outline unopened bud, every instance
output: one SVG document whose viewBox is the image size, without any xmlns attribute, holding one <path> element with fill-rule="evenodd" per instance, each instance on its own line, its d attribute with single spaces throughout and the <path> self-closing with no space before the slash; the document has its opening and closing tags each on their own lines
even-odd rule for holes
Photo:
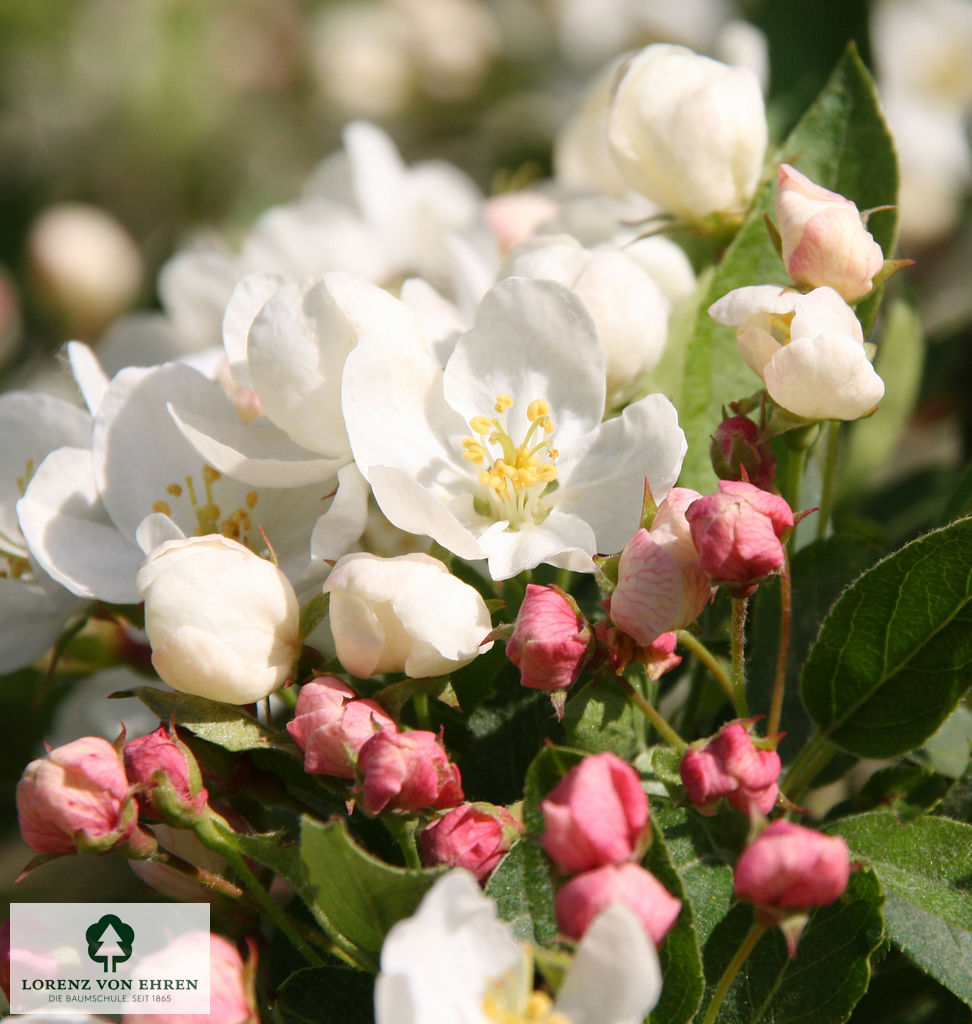
<svg viewBox="0 0 972 1024">
<path fill-rule="evenodd" d="M 427 865 L 443 865 L 466 868 L 481 882 L 488 876 L 522 832 L 521 826 L 505 808 L 485 803 L 471 803 L 456 807 L 426 827 L 421 835 L 421 846 L 424 859 Z"/>
<path fill-rule="evenodd" d="M 680 773 L 690 801 L 704 813 L 714 813 L 715 804 L 724 795 L 739 812 L 749 814 L 754 810 L 767 815 L 776 803 L 781 762 L 776 750 L 757 749 L 744 723 L 732 721 L 700 749 L 692 747 L 685 753 L 680 768 Z"/>
</svg>

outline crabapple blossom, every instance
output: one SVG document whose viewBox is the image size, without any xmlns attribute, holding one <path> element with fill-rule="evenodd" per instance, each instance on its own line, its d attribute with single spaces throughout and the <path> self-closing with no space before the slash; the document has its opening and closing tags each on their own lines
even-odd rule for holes
<svg viewBox="0 0 972 1024">
<path fill-rule="evenodd" d="M 731 67 L 678 46 L 654 43 L 627 60 L 615 88 L 608 124 L 609 145 L 621 174 L 632 187 L 678 218 L 698 225 L 714 214 L 741 215 L 748 207 L 760 179 L 768 134 L 762 94 L 757 78 L 748 68 Z"/>
<path fill-rule="evenodd" d="M 718 584 L 726 585 L 734 597 L 751 596 L 760 581 L 783 568 L 785 557 L 781 539 L 794 524 L 793 513 L 785 499 L 743 481 L 719 480 L 719 493 L 699 498 L 687 508 L 686 516 L 702 569 Z"/>
<path fill-rule="evenodd" d="M 621 906 L 608 907 L 593 923 L 577 947 L 555 1001 L 543 992 L 533 992 L 532 958 L 520 946 L 506 923 L 497 919 L 495 904 L 482 894 L 472 875 L 458 868 L 440 877 L 426 894 L 414 915 L 395 924 L 386 936 L 381 953 L 381 969 L 375 985 L 375 1024 L 395 1024 L 404 1019 L 430 1024 L 486 1024 L 495 1020 L 566 1019 L 575 1024 L 640 1024 L 661 994 L 661 973 L 655 948 L 633 913 Z"/>
<path fill-rule="evenodd" d="M 573 874 L 609 864 L 617 864 L 631 858 L 642 841 L 649 817 L 648 801 L 637 773 L 629 764 L 610 752 L 589 756 L 573 767 L 540 803 L 545 823 L 543 845 L 549 857 L 564 874 Z"/>
<path fill-rule="evenodd" d="M 104 852 L 125 843 L 137 829 L 137 805 L 118 752 L 108 741 L 98 737 L 84 737 L 48 751 L 45 757 L 29 762 L 16 788 L 16 802 L 21 833 L 26 843 L 40 853 Z"/>
<path fill-rule="evenodd" d="M 464 868 L 473 873 L 480 883 L 489 875 L 522 832 L 522 827 L 504 807 L 479 802 L 460 805 L 429 824 L 421 833 L 420 841 L 424 862 L 429 865 L 445 865 Z"/>
<path fill-rule="evenodd" d="M 386 810 L 415 811 L 425 808 L 450 808 L 459 804 L 464 798 L 458 766 L 450 761 L 439 737 L 435 733 L 419 730 L 404 733 L 390 730 L 383 730 L 374 734 L 359 750 L 357 766 L 361 779 L 362 804 L 366 813 L 374 815 Z"/>
<path fill-rule="evenodd" d="M 676 478 L 686 446 L 674 408 L 663 395 L 648 395 L 605 423 L 605 361 L 592 321 L 577 297 L 555 282 L 507 277 L 488 292 L 479 307 L 474 328 L 459 337 L 443 371 L 422 335 L 363 336 L 346 361 L 342 402 L 354 457 L 388 520 L 406 531 L 428 535 L 464 559 L 488 558 L 490 576 L 502 580 L 543 562 L 591 572 L 596 551 L 618 550 L 637 527 L 646 476 L 653 493 L 662 498 Z"/>
<path fill-rule="evenodd" d="M 884 265 L 884 252 L 865 227 L 856 205 L 850 200 L 817 184 L 788 164 L 780 164 L 775 209 L 782 246 L 782 258 L 790 277 L 799 284 L 814 287 L 829 286 L 848 302 L 855 302 L 871 292 L 873 278 Z"/>
<path fill-rule="evenodd" d="M 687 626 L 697 618 L 709 600 L 712 584 L 700 564 L 698 552 L 694 546 L 686 517 L 686 509 L 702 496 L 690 489 L 678 487 L 673 489 L 659 506 L 650 530 L 639 529 L 622 550 L 618 568 L 618 581 L 610 602 L 610 622 L 644 648 L 649 646 L 662 634 Z"/>
<path fill-rule="evenodd" d="M 245 704 L 264 698 L 287 682 L 300 647 L 299 625 L 300 611 L 297 597 L 288 579 L 276 566 L 234 541 L 218 534 L 167 541 L 153 550 L 136 572 L 136 587 L 145 604 L 145 627 L 152 649 L 152 663 L 161 678 L 176 690 L 232 704 Z"/>
<path fill-rule="evenodd" d="M 367 699 L 359 699 L 352 689 L 336 677 L 322 676 L 301 686 L 293 718 L 287 725 L 287 731 L 303 754 L 305 771 L 353 779 L 356 756 L 361 747 L 379 729 L 397 729 L 396 723 L 377 702 Z"/>
<path fill-rule="evenodd" d="M 520 669 L 522 686 L 544 690 L 566 689 L 577 679 L 590 653 L 592 633 L 589 625 L 573 601 L 558 588 L 528 584 L 524 600 L 519 609 L 515 628 L 506 645 L 507 657 Z"/>
<path fill-rule="evenodd" d="M 772 285 L 758 285 L 733 290 L 709 307 L 709 314 L 716 322 L 737 327 L 737 345 L 749 367 L 762 378 L 771 400 L 795 415 L 810 420 L 854 420 L 872 411 L 884 395 L 884 383 L 872 367 L 864 345 L 863 330 L 852 309 L 831 287 L 821 287 L 805 294 Z"/>
<path fill-rule="evenodd" d="M 441 561 L 419 552 L 385 559 L 361 551 L 347 555 L 336 563 L 323 588 L 330 596 L 329 619 L 339 659 L 346 670 L 363 679 L 384 672 L 403 672 L 412 677 L 434 676 L 458 669 L 492 646 L 484 642 L 491 628 L 489 612 L 479 592 L 452 575 Z"/>
<path fill-rule="evenodd" d="M 558 891 L 554 901 L 554 911 L 559 930 L 572 939 L 580 939 L 591 924 L 606 907 L 617 904 L 627 907 L 635 914 L 656 947 L 660 946 L 669 930 L 673 927 L 681 909 L 681 901 L 671 895 L 649 871 L 634 863 L 609 864 L 579 874 L 572 878 Z"/>
<path fill-rule="evenodd" d="M 680 767 L 680 774 L 690 801 L 705 814 L 714 813 L 716 803 L 724 795 L 739 812 L 749 814 L 754 810 L 764 815 L 769 814 L 776 802 L 781 762 L 776 751 L 756 747 L 745 725 L 740 722 L 732 722 L 725 726 L 701 748 L 691 747 L 685 752 Z"/>
</svg>

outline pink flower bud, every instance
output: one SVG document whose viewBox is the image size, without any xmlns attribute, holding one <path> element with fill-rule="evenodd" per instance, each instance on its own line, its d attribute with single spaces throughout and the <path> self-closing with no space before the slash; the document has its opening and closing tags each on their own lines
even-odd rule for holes
<svg viewBox="0 0 972 1024">
<path fill-rule="evenodd" d="M 122 1018 L 123 1024 L 259 1024 L 260 1019 L 254 991 L 255 964 L 255 949 L 251 942 L 249 958 L 245 962 L 234 944 L 214 933 L 190 932 L 176 939 L 167 948 L 145 960 L 160 973 L 167 968 L 169 974 L 174 973 L 171 965 L 183 964 L 208 955 L 210 960 L 210 1014 L 127 1014 Z"/>
<path fill-rule="evenodd" d="M 198 818 L 208 803 L 208 794 L 202 783 L 200 772 L 193 754 L 174 732 L 161 725 L 155 732 L 127 742 L 122 750 L 126 774 L 136 793 L 140 814 L 150 820 L 167 820 L 171 818 L 178 822 L 187 822 Z"/>
<path fill-rule="evenodd" d="M 364 810 L 373 815 L 385 810 L 414 811 L 425 808 L 451 808 L 460 803 L 464 796 L 458 767 L 450 761 L 437 734 L 419 730 L 402 733 L 385 730 L 377 733 L 364 743 L 358 754 L 358 770 L 362 777 L 361 791 Z"/>
<path fill-rule="evenodd" d="M 701 498 L 690 506 L 686 514 L 702 568 L 716 583 L 729 584 L 733 596 L 741 597 L 750 595 L 761 580 L 783 568 L 785 557 L 780 538 L 793 524 L 793 514 L 785 500 L 745 482 L 719 481 L 719 493 Z"/>
<path fill-rule="evenodd" d="M 507 657 L 521 670 L 521 682 L 524 687 L 545 690 L 565 689 L 577 679 L 588 657 L 592 631 L 574 603 L 558 588 L 529 584 L 517 618 L 515 629 L 506 646 Z"/>
<path fill-rule="evenodd" d="M 685 488 L 673 488 L 660 506 L 650 531 L 640 529 L 623 549 L 619 562 L 617 586 L 611 597 L 611 621 L 641 646 L 648 646 L 663 633 L 682 628 L 695 620 L 704 608 L 710 596 L 711 582 L 701 567 L 685 516 L 685 509 L 701 496 L 696 492 Z"/>
<path fill-rule="evenodd" d="M 619 865 L 607 865 L 581 874 L 568 881 L 557 893 L 554 903 L 554 911 L 559 929 L 570 938 L 580 939 L 588 927 L 599 914 L 611 904 L 621 904 L 629 908 L 641 921 L 646 931 L 656 946 L 660 946 L 669 930 L 673 927 L 681 909 L 681 901 L 671 895 L 651 873 L 639 865 L 628 863 Z"/>
<path fill-rule="evenodd" d="M 293 720 L 287 724 L 288 732 L 305 757 L 304 767 L 307 772 L 347 778 L 354 778 L 354 764 L 360 749 L 378 730 L 397 730 L 397 724 L 376 701 L 357 698 L 351 687 L 335 677 L 325 676 L 304 685 L 300 691 Z"/>
<path fill-rule="evenodd" d="M 846 842 L 839 836 L 829 836 L 782 819 L 772 822 L 743 852 L 735 866 L 734 883 L 736 898 L 748 901 L 769 912 L 806 909 L 831 903 L 843 893 L 847 885 L 850 871 L 849 851 Z"/>
<path fill-rule="evenodd" d="M 606 656 L 613 670 L 620 675 L 629 664 L 638 663 L 644 666 L 648 678 L 656 680 L 679 665 L 683 659 L 674 652 L 677 645 L 677 634 L 673 631 L 664 633 L 647 646 L 638 645 L 630 636 L 610 623 L 610 598 L 602 602 L 608 616 L 595 629 L 595 635 L 606 649 Z"/>
<path fill-rule="evenodd" d="M 566 874 L 574 874 L 609 864 L 621 863 L 631 858 L 641 842 L 649 817 L 648 801 L 637 773 L 630 765 L 612 753 L 607 752 L 587 757 L 568 772 L 539 804 L 546 823 L 542 842 L 548 855 L 560 871 Z"/>
<path fill-rule="evenodd" d="M 521 826 L 505 808 L 483 803 L 461 805 L 451 810 L 425 828 L 421 835 L 421 845 L 424 861 L 429 865 L 445 865 L 468 869 L 481 882 L 489 875 L 522 831 Z"/>
<path fill-rule="evenodd" d="M 734 808 L 748 815 L 755 809 L 766 816 L 775 804 L 778 790 L 777 782 L 781 769 L 780 759 L 776 751 L 757 748 L 745 726 L 738 721 L 727 725 L 701 749 L 689 748 L 682 759 L 680 771 L 689 799 L 704 813 L 714 813 L 715 803 L 725 795 Z"/>
<path fill-rule="evenodd" d="M 107 740 L 95 737 L 85 737 L 49 751 L 46 757 L 32 761 L 26 768 L 16 790 L 16 799 L 21 833 L 27 844 L 40 853 L 104 852 L 126 841 L 137 828 L 137 807 L 118 752 Z"/>
<path fill-rule="evenodd" d="M 710 448 L 710 458 L 716 474 L 720 479 L 741 481 L 744 475 L 756 486 L 765 489 L 772 487 L 775 479 L 777 462 L 768 443 L 759 441 L 759 429 L 753 421 L 744 416 L 735 416 L 727 419 L 720 424 L 713 436 Z"/>
<path fill-rule="evenodd" d="M 845 197 L 819 186 L 788 164 L 781 164 L 779 170 L 776 213 L 782 245 L 782 257 L 788 273 L 796 283 L 814 287 L 830 286 L 848 302 L 854 302 L 868 294 L 872 287 L 872 280 L 884 264 L 884 253 L 865 227 L 856 205 Z"/>
<path fill-rule="evenodd" d="M 813 907 L 830 904 L 846 890 L 851 868 L 848 847 L 840 836 L 831 837 L 781 819 L 772 823 L 743 851 L 734 869 L 735 898 L 755 903 L 757 910 L 757 918 L 767 924 L 780 926 L 792 959 L 796 956 L 797 944 Z"/>
</svg>

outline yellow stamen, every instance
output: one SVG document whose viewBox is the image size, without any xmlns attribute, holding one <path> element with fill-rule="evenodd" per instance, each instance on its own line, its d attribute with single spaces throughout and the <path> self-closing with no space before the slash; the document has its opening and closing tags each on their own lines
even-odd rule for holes
<svg viewBox="0 0 972 1024">
<path fill-rule="evenodd" d="M 496 401 L 494 408 L 497 413 L 502 413 L 513 406 L 514 402 L 512 397 L 505 393 L 499 393 L 496 397 Z"/>
<path fill-rule="evenodd" d="M 159 500 L 152 505 L 152 512 L 159 513 L 166 515 L 171 515 L 171 508 L 166 502 Z"/>
<path fill-rule="evenodd" d="M 166 493 L 175 497 L 180 497 L 182 494 L 182 487 L 177 483 L 171 483 L 166 488 Z"/>
</svg>

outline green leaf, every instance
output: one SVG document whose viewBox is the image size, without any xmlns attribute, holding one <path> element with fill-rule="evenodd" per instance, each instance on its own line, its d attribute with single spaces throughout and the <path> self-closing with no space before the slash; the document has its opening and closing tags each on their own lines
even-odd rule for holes
<svg viewBox="0 0 972 1024">
<path fill-rule="evenodd" d="M 602 678 L 590 682 L 567 700 L 563 723 L 566 741 L 572 746 L 595 753 L 609 750 L 628 762 L 646 748 L 646 720 L 624 691 L 610 679 Z"/>
<path fill-rule="evenodd" d="M 828 611 L 845 587 L 874 563 L 882 553 L 879 547 L 859 537 L 848 534 L 836 534 L 823 540 L 813 542 L 797 551 L 791 564 L 793 613 L 781 725 L 786 734 L 778 748 L 784 763 L 789 762 L 804 744 L 812 726 L 799 696 L 799 676 L 808 652 Z M 752 714 L 768 714 L 776 668 L 780 625 L 780 580 L 771 580 L 761 585 L 752 601 L 752 641 L 747 662 L 747 692 Z"/>
<path fill-rule="evenodd" d="M 885 383 L 886 393 L 874 415 L 850 425 L 846 446 L 840 462 L 839 491 L 841 497 L 862 490 L 878 471 L 887 464 L 906 426 L 918 396 L 924 359 L 923 337 L 917 312 L 911 304 L 902 299 L 897 299 L 889 305 L 875 360 L 875 368 Z"/>
<path fill-rule="evenodd" d="M 694 335 L 688 345 L 679 418 L 688 440 L 688 449 L 679 483 L 703 492 L 713 489 L 716 480 L 708 459 L 709 437 L 722 418 L 721 407 L 753 391 L 759 383 L 737 352 L 734 328 L 716 324 L 706 314 L 709 306 L 732 289 L 752 284 L 788 283 L 788 278 L 762 217 L 773 209 L 776 183 L 770 179 L 758 193 L 748 217 L 720 263 L 701 305 Z M 855 201 L 861 210 L 896 203 L 898 179 L 892 139 L 881 114 L 872 79 L 851 44 L 819 96 L 783 144 L 773 163 L 790 162 L 817 183 Z M 887 255 L 892 251 L 896 227 L 895 211 L 883 211 L 872 216 L 868 227 Z M 857 309 L 866 331 L 872 324 L 879 296 L 875 294 Z"/>
<path fill-rule="evenodd" d="M 306 817 L 302 821 L 300 851 L 312 896 L 311 908 L 324 931 L 340 946 L 348 952 L 363 969 L 376 971 L 381 946 L 388 931 L 394 923 L 414 913 L 422 897 L 444 869 L 410 869 L 391 866 L 379 860 L 356 844 L 348 833 L 345 820 L 337 819 L 325 824 Z"/>
<path fill-rule="evenodd" d="M 800 682 L 803 702 L 824 738 L 857 756 L 892 757 L 922 745 L 954 709 L 969 683 L 972 655 L 972 519 L 965 519 L 918 539 L 877 564 L 849 588 L 831 609 L 809 654 Z"/>
<path fill-rule="evenodd" d="M 524 787 L 524 823 L 527 834 L 541 835 L 545 827 L 544 817 L 539 805 L 543 799 L 576 764 L 583 760 L 585 753 L 575 749 L 550 745 L 544 748 L 534 759 L 527 772 Z"/>
<path fill-rule="evenodd" d="M 733 878 L 730 862 L 738 851 L 729 850 L 722 845 L 720 837 L 705 826 L 696 812 L 673 806 L 669 801 L 652 801 L 652 824 L 661 830 L 665 840 L 668 857 L 681 878 L 682 891 L 690 903 L 693 925 L 700 945 L 704 946 L 714 929 L 727 913 L 732 902 Z"/>
<path fill-rule="evenodd" d="M 553 912 L 554 886 L 550 865 L 540 844 L 532 838 L 519 839 L 489 877 L 485 890 L 486 895 L 495 900 L 499 917 L 508 923 L 518 940 L 545 946 L 553 943 L 557 932 L 557 927 Z"/>
<path fill-rule="evenodd" d="M 972 462 L 968 463 L 951 492 L 946 502 L 937 525 L 944 525 L 958 518 L 968 515 L 972 510 Z"/>
<path fill-rule="evenodd" d="M 903 826 L 893 813 L 882 811 L 857 816 L 832 825 L 829 830 L 843 835 L 855 856 L 865 858 L 886 891 L 884 917 L 890 938 L 922 968 L 971 1006 L 972 1001 L 972 826 L 942 817 L 925 817 Z"/>
<path fill-rule="evenodd" d="M 328 613 L 330 593 L 321 593 L 316 595 L 300 608 L 299 635 L 302 642 L 315 629 Z"/>
<path fill-rule="evenodd" d="M 682 909 L 675 925 L 666 936 L 659 952 L 664 981 L 661 997 L 650 1017 L 651 1024 L 689 1024 L 700 1004 L 704 989 L 702 961 L 691 903 L 683 886 L 682 879 L 668 848 L 664 834 L 658 822 L 652 820 L 653 842 L 642 864 L 666 887 L 671 894 L 682 901 Z"/>
<path fill-rule="evenodd" d="M 856 797 L 837 806 L 829 812 L 828 819 L 840 818 L 879 808 L 891 810 L 902 823 L 911 822 L 940 804 L 952 786 L 954 779 L 928 768 L 911 764 L 897 764 L 880 769 L 869 778 Z"/>
<path fill-rule="evenodd" d="M 844 895 L 837 902 L 815 910 L 799 942 L 795 960 L 789 958 L 781 932 L 774 928 L 762 937 L 738 973 L 716 1018 L 718 1024 L 841 1024 L 867 989 L 870 976 L 870 956 L 882 940 L 881 893 L 876 877 L 866 870 L 854 873 Z M 738 903 L 713 933 L 705 949 L 706 979 L 712 988 L 739 947 L 753 921 L 752 908 Z"/>
<path fill-rule="evenodd" d="M 235 706 L 177 692 L 162 691 L 151 687 L 139 687 L 111 695 L 119 698 L 135 696 L 162 720 L 168 722 L 174 716 L 177 724 L 200 738 L 232 752 L 272 749 L 285 750 L 297 758 L 297 752 L 291 743 L 280 742 L 253 717 Z"/>
<path fill-rule="evenodd" d="M 275 1005 L 275 1018 L 285 1024 L 373 1024 L 373 977 L 357 970 L 332 965 L 299 970 L 290 975 L 279 989 Z"/>
</svg>

